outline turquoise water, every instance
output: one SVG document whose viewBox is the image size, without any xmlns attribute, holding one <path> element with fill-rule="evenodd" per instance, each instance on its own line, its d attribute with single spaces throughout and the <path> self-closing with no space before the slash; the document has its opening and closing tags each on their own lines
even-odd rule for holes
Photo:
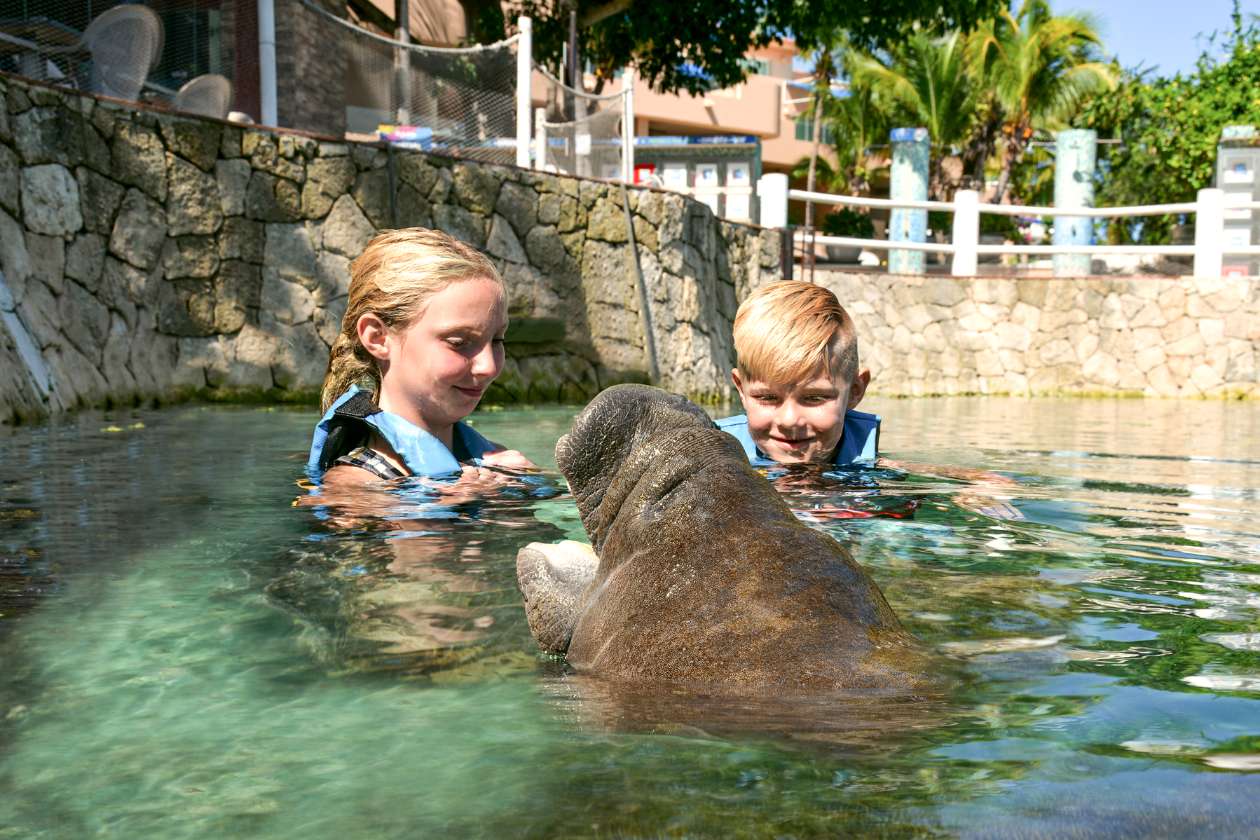
<svg viewBox="0 0 1260 840">
<path fill-rule="evenodd" d="M 390 509 L 336 512 L 294 503 L 311 413 L 213 407 L 82 415 L 51 425 L 0 430 L 0 837 L 835 836 L 1256 836 L 1260 803 L 1260 405 L 1233 403 L 960 398 L 874 401 L 864 406 L 885 415 L 884 451 L 910 461 L 989 467 L 1019 484 L 975 489 L 956 481 L 890 475 L 809 492 L 785 486 L 788 501 L 853 549 L 909 628 L 940 654 L 951 681 L 949 703 L 927 715 L 830 707 L 774 719 L 775 708 L 613 702 L 535 653 L 515 589 L 513 559 L 519 545 L 576 533 L 570 500 L 517 494 L 436 514 L 422 499 L 402 499 Z M 479 429 L 546 464 L 571 409 L 477 414 Z M 967 495 L 994 495 L 1024 516 L 1003 521 L 972 512 Z"/>
</svg>

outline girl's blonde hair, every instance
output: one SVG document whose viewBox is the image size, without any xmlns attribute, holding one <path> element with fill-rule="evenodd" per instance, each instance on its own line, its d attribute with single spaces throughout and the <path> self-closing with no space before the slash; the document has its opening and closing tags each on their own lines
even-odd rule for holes
<svg viewBox="0 0 1260 840">
<path fill-rule="evenodd" d="M 856 334 L 852 320 L 833 293 L 826 288 L 803 281 L 783 281 L 770 284 L 757 290 L 740 305 L 734 323 L 733 335 L 738 367 L 744 379 L 778 385 L 790 385 L 805 381 L 822 371 L 844 382 L 852 382 L 857 375 L 858 357 Z"/>
<path fill-rule="evenodd" d="M 454 282 L 477 278 L 489 279 L 502 287 L 502 279 L 492 263 L 479 251 L 441 231 L 418 227 L 383 231 L 375 236 L 352 265 L 347 305 L 339 334 L 331 349 L 328 367 L 322 387 L 321 404 L 324 411 L 353 384 L 379 394 L 381 375 L 377 361 L 359 342 L 356 326 L 361 316 L 370 313 L 380 318 L 390 330 L 404 329 L 422 314 L 429 298 Z"/>
</svg>

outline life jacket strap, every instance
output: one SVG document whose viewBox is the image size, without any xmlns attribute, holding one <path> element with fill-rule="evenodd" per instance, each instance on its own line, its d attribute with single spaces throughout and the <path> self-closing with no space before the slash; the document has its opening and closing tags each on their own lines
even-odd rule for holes
<svg viewBox="0 0 1260 840">
<path fill-rule="evenodd" d="M 359 391 L 336 409 L 328 425 L 327 436 L 319 457 L 319 470 L 326 471 L 342 456 L 366 444 L 371 437 L 372 429 L 365 421 L 366 418 L 381 411 L 375 402 L 371 393 L 366 391 Z"/>
</svg>

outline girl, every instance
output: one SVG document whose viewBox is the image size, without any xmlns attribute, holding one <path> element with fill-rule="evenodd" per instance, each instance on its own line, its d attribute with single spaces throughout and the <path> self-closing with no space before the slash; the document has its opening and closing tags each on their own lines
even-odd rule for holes
<svg viewBox="0 0 1260 840">
<path fill-rule="evenodd" d="M 323 416 L 315 430 L 306 470 L 314 481 L 326 484 L 356 484 L 412 476 L 459 480 L 460 488 L 502 482 L 502 475 L 484 467 L 531 468 L 535 466 L 518 451 L 506 451 L 461 421 L 475 409 L 487 386 L 502 372 L 507 318 L 503 283 L 492 263 L 477 250 L 441 232 L 418 227 L 384 232 L 376 236 L 352 265 L 348 301 L 341 332 L 333 346 L 322 391 Z"/>
</svg>

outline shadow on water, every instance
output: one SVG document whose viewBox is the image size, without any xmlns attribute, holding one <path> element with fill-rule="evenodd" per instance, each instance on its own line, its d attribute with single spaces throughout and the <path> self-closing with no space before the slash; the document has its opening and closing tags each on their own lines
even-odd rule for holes
<svg viewBox="0 0 1260 840">
<path fill-rule="evenodd" d="M 876 580 L 905 625 L 949 665 L 947 695 L 910 705 L 869 698 L 743 701 L 637 692 L 574 676 L 535 651 L 514 584 L 514 552 L 526 541 L 582 537 L 570 500 L 519 495 L 445 510 L 419 498 L 348 521 L 293 503 L 309 413 L 194 409 L 79 420 L 67 425 L 4 430 L 0 509 L 0 838 L 86 836 L 410 837 L 415 836 L 1070 836 L 1252 834 L 1260 814 L 1260 526 L 1260 415 L 1255 406 L 989 400 L 899 401 L 875 408 L 888 417 L 884 446 L 900 458 L 995 468 L 1019 483 L 1003 491 L 1024 519 L 998 520 L 957 503 L 966 485 L 918 476 L 870 474 L 782 491 L 801 517 L 845 543 Z M 569 413 L 549 410 L 477 415 L 478 429 L 545 464 Z"/>
</svg>

